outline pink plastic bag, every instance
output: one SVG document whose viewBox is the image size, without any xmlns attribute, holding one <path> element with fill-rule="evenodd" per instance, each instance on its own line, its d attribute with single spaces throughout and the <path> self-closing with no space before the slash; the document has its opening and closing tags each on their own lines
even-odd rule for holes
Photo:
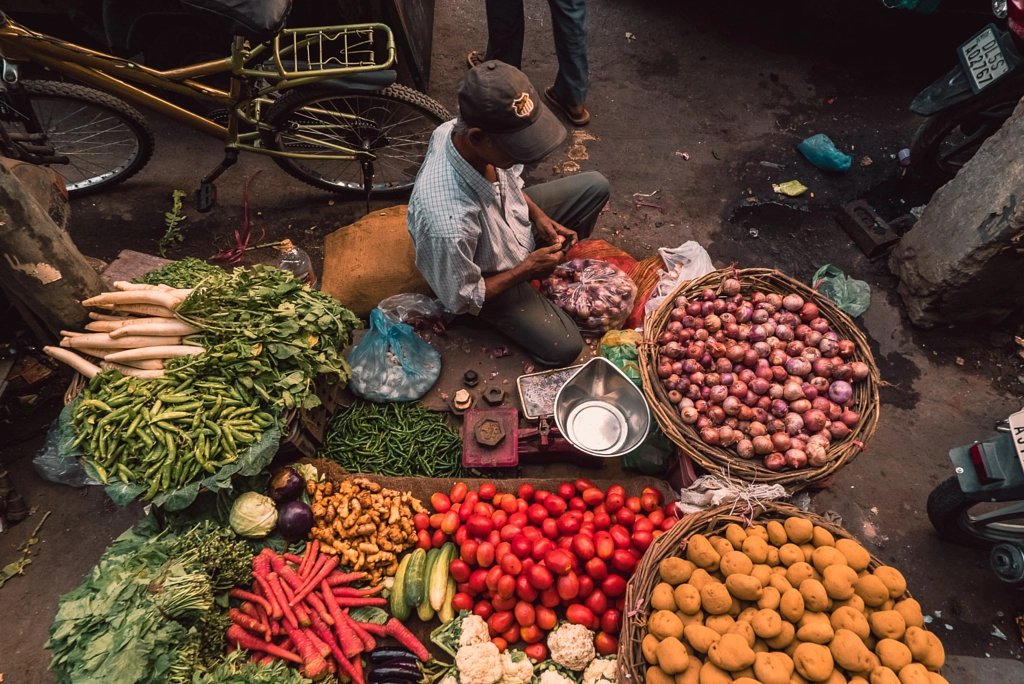
<svg viewBox="0 0 1024 684">
<path fill-rule="evenodd" d="M 601 333 L 620 328 L 632 311 L 636 293 L 636 286 L 624 271 L 609 263 L 594 259 L 574 259 L 557 267 L 552 274 L 541 282 L 541 292 L 569 315 L 583 332 Z"/>
</svg>

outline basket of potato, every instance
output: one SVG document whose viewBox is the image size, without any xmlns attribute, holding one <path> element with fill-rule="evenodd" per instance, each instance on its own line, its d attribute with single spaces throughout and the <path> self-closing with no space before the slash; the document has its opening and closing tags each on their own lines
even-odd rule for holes
<svg viewBox="0 0 1024 684">
<path fill-rule="evenodd" d="M 883 565 L 839 526 L 787 504 L 767 503 L 749 519 L 734 513 L 731 505 L 683 518 L 648 549 L 626 591 L 626 611 L 619 649 L 620 680 L 628 684 L 800 684 L 811 682 L 834 684 L 946 684 L 939 672 L 946 656 L 939 638 L 925 630 L 920 604 L 908 595 L 905 580 L 897 569 Z"/>
</svg>

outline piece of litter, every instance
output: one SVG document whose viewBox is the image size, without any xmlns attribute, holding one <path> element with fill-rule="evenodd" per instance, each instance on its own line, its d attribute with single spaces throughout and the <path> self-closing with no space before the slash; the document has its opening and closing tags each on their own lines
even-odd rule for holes
<svg viewBox="0 0 1024 684">
<path fill-rule="evenodd" d="M 526 365 L 524 368 L 524 373 L 529 374 L 534 372 L 535 368 L 533 365 Z"/>
<path fill-rule="evenodd" d="M 785 165 L 771 162 L 767 161 L 760 161 L 760 165 L 770 168 L 781 169 L 785 168 Z"/>
<path fill-rule="evenodd" d="M 658 194 L 661 190 L 656 190 L 649 193 L 633 193 L 633 197 L 640 197 L 649 198 L 654 196 Z"/>
<path fill-rule="evenodd" d="M 636 200 L 634 200 L 635 206 L 640 207 L 650 207 L 656 209 L 658 209 L 661 213 L 665 213 L 665 209 L 661 206 L 653 203 Z"/>
<path fill-rule="evenodd" d="M 746 197 L 746 202 L 751 203 L 755 203 L 759 200 L 758 199 L 757 197 L 748 197 L 747 199 Z"/>
<path fill-rule="evenodd" d="M 757 228 L 750 228 L 749 230 L 749 234 L 751 238 L 757 238 L 759 234 L 759 232 Z"/>
<path fill-rule="evenodd" d="M 910 209 L 910 212 L 915 218 L 920 219 L 923 214 L 925 210 L 927 205 L 919 205 L 921 206 L 914 207 Z"/>
<path fill-rule="evenodd" d="M 492 379 L 499 375 L 499 372 L 495 371 L 492 371 L 490 374 L 490 379 Z"/>
<path fill-rule="evenodd" d="M 947 623 L 944 623 L 944 627 L 948 630 L 951 631 L 954 629 L 953 626 Z"/>
<path fill-rule="evenodd" d="M 633 33 L 629 32 L 625 32 L 625 38 L 626 38 L 628 42 L 630 42 L 636 39 L 635 35 Z"/>
<path fill-rule="evenodd" d="M 942 617 L 942 611 L 940 610 L 935 610 L 933 613 L 935 617 L 940 618 Z"/>
<path fill-rule="evenodd" d="M 721 158 L 715 150 L 712 150 L 712 156 L 717 160 L 721 160 Z"/>
<path fill-rule="evenodd" d="M 681 157 L 685 160 L 689 160 L 690 156 L 687 152 L 685 152 L 677 150 L 674 155 Z"/>
<path fill-rule="evenodd" d="M 865 167 L 870 166 L 873 162 L 871 158 L 867 156 L 863 156 L 861 160 L 861 165 Z"/>
<path fill-rule="evenodd" d="M 510 349 L 506 346 L 499 346 L 494 348 L 489 357 L 493 359 L 505 357 L 511 355 Z"/>
<path fill-rule="evenodd" d="M 923 615 L 923 622 L 926 624 L 930 624 L 933 622 L 933 618 L 929 615 L 925 615 L 924 617 Z"/>
<path fill-rule="evenodd" d="M 990 635 L 1008 642 L 1007 636 L 997 627 L 993 625 L 993 629 Z"/>
<path fill-rule="evenodd" d="M 332 199 L 328 201 L 328 206 L 334 206 L 336 200 Z"/>
<path fill-rule="evenodd" d="M 965 361 L 964 359 L 960 357 L 956 357 L 955 363 L 960 366 L 964 366 L 965 365 Z"/>
<path fill-rule="evenodd" d="M 873 507 L 870 509 L 873 514 L 877 515 L 879 511 L 877 507 Z"/>
<path fill-rule="evenodd" d="M 773 188 L 774 192 L 792 197 L 796 197 L 802 194 L 809 189 L 798 180 L 793 180 L 779 184 L 773 184 Z"/>
</svg>

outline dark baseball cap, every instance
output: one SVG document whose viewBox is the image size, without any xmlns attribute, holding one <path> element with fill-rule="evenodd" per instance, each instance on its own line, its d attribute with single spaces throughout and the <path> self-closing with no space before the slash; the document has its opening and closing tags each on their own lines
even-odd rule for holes
<svg viewBox="0 0 1024 684">
<path fill-rule="evenodd" d="M 521 71 L 500 61 L 494 60 L 482 63 L 469 71 L 458 93 L 460 118 L 469 126 L 482 129 L 507 153 L 518 163 L 532 163 L 540 160 L 560 144 L 566 138 L 566 130 L 556 117 L 541 101 L 535 88 Z"/>
</svg>

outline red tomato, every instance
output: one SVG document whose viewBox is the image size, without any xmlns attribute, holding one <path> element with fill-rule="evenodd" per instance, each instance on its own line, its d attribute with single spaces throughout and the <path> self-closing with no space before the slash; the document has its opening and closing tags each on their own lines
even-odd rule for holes
<svg viewBox="0 0 1024 684">
<path fill-rule="evenodd" d="M 488 625 L 492 633 L 496 634 L 500 634 L 508 629 L 513 624 L 514 617 L 511 611 L 500 611 L 492 614 L 488 621 Z"/>
<path fill-rule="evenodd" d="M 525 528 L 531 523 L 526 513 L 517 511 L 517 512 L 507 516 L 507 524 L 516 526 L 520 528 Z"/>
<path fill-rule="evenodd" d="M 522 565 L 520 559 L 513 553 L 506 553 L 500 560 L 500 564 L 504 572 L 513 577 L 518 576 L 522 570 Z"/>
<path fill-rule="evenodd" d="M 557 524 L 553 518 L 547 518 L 542 522 L 541 527 L 543 535 L 550 539 L 557 539 L 559 535 Z"/>
<path fill-rule="evenodd" d="M 585 490 L 580 494 L 585 503 L 592 507 L 599 505 L 604 501 L 605 495 L 601 490 L 595 487 L 593 487 Z"/>
<path fill-rule="evenodd" d="M 544 563 L 548 570 L 558 575 L 565 575 L 571 572 L 571 558 L 569 552 L 557 547 L 546 553 L 544 557 Z"/>
<path fill-rule="evenodd" d="M 543 521 L 549 517 L 549 514 L 546 508 L 542 505 L 538 503 L 534 503 L 527 509 L 527 516 L 530 522 L 534 525 L 541 525 Z"/>
<path fill-rule="evenodd" d="M 572 484 L 568 483 L 561 483 L 556 490 L 558 496 L 566 500 L 570 499 L 572 497 L 576 494 L 575 488 Z"/>
<path fill-rule="evenodd" d="M 556 541 L 556 546 L 561 549 L 568 551 L 572 550 L 571 549 L 572 541 L 572 536 L 567 536 L 561 537 Z"/>
<path fill-rule="evenodd" d="M 506 555 L 511 555 L 511 543 L 502 541 L 496 548 L 495 551 L 495 561 L 500 565 L 503 557 Z"/>
<path fill-rule="evenodd" d="M 534 624 L 529 626 L 525 626 L 520 629 L 520 636 L 522 640 L 528 644 L 537 644 L 543 641 L 544 637 L 544 632 Z"/>
<path fill-rule="evenodd" d="M 525 558 L 530 555 L 532 544 L 528 538 L 522 533 L 512 539 L 511 543 L 511 552 L 517 557 L 521 559 Z"/>
<path fill-rule="evenodd" d="M 521 534 L 521 527 L 514 525 L 508 524 L 498 530 L 500 537 L 503 541 L 510 542 L 512 539 Z"/>
<path fill-rule="evenodd" d="M 619 633 L 621 626 L 621 620 L 622 616 L 619 610 L 613 609 L 608 609 L 601 614 L 601 628 L 603 631 L 615 634 Z"/>
<path fill-rule="evenodd" d="M 517 508 L 518 512 L 524 513 L 528 508 L 530 504 L 525 500 L 521 498 L 517 498 Z"/>
<path fill-rule="evenodd" d="M 624 595 L 617 598 L 615 605 L 615 609 L 621 613 L 625 610 L 625 597 Z"/>
<path fill-rule="evenodd" d="M 531 500 L 534 495 L 534 487 L 529 484 L 522 484 L 518 489 L 517 493 L 518 497 L 527 501 Z"/>
<path fill-rule="evenodd" d="M 440 492 L 437 492 L 431 496 L 430 502 L 433 509 L 438 513 L 447 513 L 451 508 L 451 501 L 448 496 Z"/>
<path fill-rule="evenodd" d="M 645 493 L 640 497 L 640 504 L 642 509 L 647 512 L 651 512 L 657 507 L 658 503 L 653 494 Z"/>
<path fill-rule="evenodd" d="M 468 583 L 474 592 L 481 593 L 488 589 L 486 583 L 487 571 L 482 569 L 477 569 L 471 573 Z"/>
<path fill-rule="evenodd" d="M 533 560 L 538 562 L 542 560 L 547 552 L 555 548 L 555 544 L 549 538 L 542 538 L 533 542 L 531 553 Z"/>
<path fill-rule="evenodd" d="M 442 521 L 445 515 L 441 513 L 436 513 L 429 516 L 428 521 L 431 528 L 435 529 L 439 529 Z"/>
<path fill-rule="evenodd" d="M 596 528 L 593 522 L 587 521 L 585 517 L 583 522 L 580 526 L 580 534 L 593 538 L 596 531 Z"/>
<path fill-rule="evenodd" d="M 465 522 L 468 520 L 469 516 L 473 514 L 475 507 L 479 501 L 478 493 L 474 491 L 468 491 L 460 506 L 459 513 L 460 521 Z"/>
<path fill-rule="evenodd" d="M 635 513 L 639 513 L 642 511 L 641 502 L 639 497 L 634 496 L 632 497 L 628 497 L 625 501 L 625 506 L 629 509 Z"/>
<path fill-rule="evenodd" d="M 456 588 L 456 593 L 463 593 L 468 594 L 472 597 L 475 597 L 476 593 L 473 591 L 468 582 L 462 583 L 457 583 Z"/>
<path fill-rule="evenodd" d="M 466 484 L 462 482 L 457 482 L 452 488 L 449 494 L 449 497 L 452 503 L 460 503 L 464 500 L 468 490 L 468 488 Z"/>
<path fill-rule="evenodd" d="M 605 512 L 595 512 L 594 519 L 594 525 L 595 529 L 604 531 L 609 529 L 611 525 L 611 518 L 609 514 Z"/>
<path fill-rule="evenodd" d="M 554 608 L 560 605 L 561 601 L 556 588 L 553 586 L 541 592 L 540 598 L 543 605 L 548 608 Z"/>
<path fill-rule="evenodd" d="M 529 579 L 524 572 L 516 578 L 516 596 L 520 599 L 531 604 L 535 602 L 539 596 L 539 592 L 530 584 Z"/>
<path fill-rule="evenodd" d="M 535 623 L 540 629 L 548 631 L 553 629 L 557 623 L 557 615 L 554 610 L 545 606 L 541 605 L 535 607 L 535 611 L 536 619 Z"/>
<path fill-rule="evenodd" d="M 616 654 L 618 650 L 619 641 L 617 637 L 602 631 L 595 638 L 595 650 L 599 655 L 604 656 Z"/>
<path fill-rule="evenodd" d="M 529 626 L 535 624 L 535 610 L 533 605 L 524 601 L 518 601 L 515 606 L 514 613 L 517 623 L 523 627 Z"/>
<path fill-rule="evenodd" d="M 449 568 L 450 576 L 458 583 L 467 582 L 472 572 L 472 570 L 468 564 L 462 560 L 457 558 L 451 561 Z"/>
<path fill-rule="evenodd" d="M 534 643 L 526 646 L 523 650 L 526 656 L 538 662 L 545 661 L 548 657 L 548 650 L 544 643 Z"/>
<path fill-rule="evenodd" d="M 556 525 L 560 534 L 564 536 L 569 536 L 574 535 L 579 531 L 581 523 L 581 517 L 572 515 L 568 511 L 560 516 L 556 521 Z"/>
<path fill-rule="evenodd" d="M 588 510 L 583 512 L 583 524 L 588 524 L 593 525 L 594 515 L 593 511 Z"/>
<path fill-rule="evenodd" d="M 617 524 L 628 528 L 632 526 L 635 521 L 636 515 L 631 509 L 625 507 L 618 510 L 615 515 L 615 520 Z"/>
<path fill-rule="evenodd" d="M 505 639 L 499 636 L 496 636 L 490 640 L 497 648 L 500 653 L 508 649 L 509 644 Z"/>
<path fill-rule="evenodd" d="M 497 530 L 492 530 L 487 536 L 486 541 L 497 547 L 497 545 L 501 543 L 501 539 L 500 534 Z"/>
<path fill-rule="evenodd" d="M 632 529 L 633 533 L 644 531 L 649 532 L 653 532 L 655 526 L 648 517 L 642 516 L 637 516 L 634 522 Z"/>
<path fill-rule="evenodd" d="M 531 543 L 535 542 L 543 537 L 542 532 L 536 527 L 532 525 L 528 525 L 522 528 L 523 534 Z"/>
<path fill-rule="evenodd" d="M 517 598 L 514 596 L 507 598 L 502 598 L 501 596 L 495 595 L 492 599 L 492 604 L 497 611 L 510 611 L 514 608 Z"/>
<path fill-rule="evenodd" d="M 490 503 L 484 502 L 478 502 L 473 508 L 472 514 L 481 515 L 490 518 L 493 514 L 495 509 Z"/>
<path fill-rule="evenodd" d="M 501 637 L 508 643 L 514 643 L 520 639 L 520 627 L 514 623 L 509 628 L 509 629 L 502 633 Z"/>
<path fill-rule="evenodd" d="M 625 549 L 629 548 L 631 544 L 631 540 L 629 532 L 623 525 L 612 525 L 609 532 L 616 549 Z"/>
<path fill-rule="evenodd" d="M 464 593 L 457 593 L 452 598 L 452 606 L 455 611 L 467 610 L 471 610 L 473 606 L 473 601 L 472 597 Z"/>
<path fill-rule="evenodd" d="M 547 567 L 540 565 L 532 565 L 528 571 L 527 576 L 531 585 L 539 591 L 544 591 L 551 588 L 554 583 L 554 578 Z"/>
<path fill-rule="evenodd" d="M 600 558 L 595 557 L 587 562 L 585 566 L 586 573 L 597 582 L 603 581 L 608 575 L 607 564 Z"/>
<path fill-rule="evenodd" d="M 641 495 L 645 495 L 649 494 L 655 497 L 656 504 L 661 505 L 664 501 L 664 496 L 660 490 L 654 487 L 647 486 L 643 490 Z"/>
<path fill-rule="evenodd" d="M 560 598 L 565 601 L 569 601 L 576 598 L 579 592 L 579 582 L 575 573 L 570 571 L 562 576 L 558 577 L 556 584 L 556 589 Z"/>
<path fill-rule="evenodd" d="M 617 494 L 610 493 L 605 497 L 604 505 L 607 513 L 613 514 L 623 507 L 625 502 L 625 498 Z"/>
<path fill-rule="evenodd" d="M 610 533 L 608 532 L 599 531 L 595 536 L 595 552 L 597 557 L 604 560 L 610 559 L 615 549 L 615 543 Z"/>
<path fill-rule="evenodd" d="M 479 496 L 481 500 L 486 501 L 493 499 L 496 493 L 496 487 L 493 483 L 485 482 L 479 486 Z"/>
<path fill-rule="evenodd" d="M 430 532 L 426 530 L 420 530 L 417 534 L 417 542 L 416 547 L 428 550 L 432 547 L 432 540 Z"/>
<path fill-rule="evenodd" d="M 627 584 L 625 579 L 618 575 L 608 575 L 602 583 L 601 590 L 608 596 L 613 597 L 617 597 L 621 596 L 625 593 Z"/>
<path fill-rule="evenodd" d="M 460 546 L 460 558 L 466 563 L 470 565 L 476 565 L 477 561 L 477 552 L 479 545 L 475 540 L 468 540 Z"/>
<path fill-rule="evenodd" d="M 592 611 L 582 604 L 573 604 L 568 607 L 566 611 L 566 618 L 570 623 L 583 625 L 589 628 L 593 625 L 596 619 Z"/>
<path fill-rule="evenodd" d="M 664 510 L 657 508 L 649 514 L 648 519 L 656 529 L 660 527 L 665 518 Z"/>
<path fill-rule="evenodd" d="M 476 559 L 477 565 L 482 568 L 489 568 L 494 564 L 495 550 L 495 546 L 488 542 L 483 542 L 477 546 Z"/>
<path fill-rule="evenodd" d="M 485 538 L 489 535 L 493 528 L 492 520 L 486 516 L 474 514 L 470 516 L 466 524 L 469 533 L 472 537 L 479 538 Z"/>
<path fill-rule="evenodd" d="M 470 539 L 469 532 L 465 525 L 461 525 L 453 537 L 453 539 L 458 546 L 460 546 Z"/>
<path fill-rule="evenodd" d="M 595 582 L 589 575 L 577 573 L 579 585 L 579 591 L 577 597 L 578 600 L 585 600 L 595 589 Z"/>
<path fill-rule="evenodd" d="M 550 495 L 550 492 L 543 490 L 536 490 L 533 497 L 535 502 L 542 504 L 545 498 Z"/>
<path fill-rule="evenodd" d="M 440 529 L 444 534 L 449 535 L 454 534 L 460 524 L 460 519 L 458 513 L 450 510 L 443 516 L 440 526 Z"/>
<path fill-rule="evenodd" d="M 583 499 L 578 497 L 573 497 L 569 500 L 568 505 L 570 510 L 578 511 L 582 513 L 588 509 L 587 505 Z"/>
<path fill-rule="evenodd" d="M 594 590 L 583 604 L 596 615 L 603 615 L 608 609 L 608 600 L 606 595 L 600 590 Z"/>
<path fill-rule="evenodd" d="M 436 530 L 431 538 L 431 543 L 433 548 L 439 548 L 449 541 L 449 537 L 441 530 Z"/>
<path fill-rule="evenodd" d="M 515 577 L 505 574 L 498 580 L 497 587 L 497 594 L 503 599 L 509 599 L 513 597 L 515 593 L 516 582 Z"/>
<path fill-rule="evenodd" d="M 510 515 L 518 511 L 518 507 L 517 498 L 512 494 L 504 494 L 501 498 L 500 507 L 506 514 Z"/>
<path fill-rule="evenodd" d="M 504 574 L 499 566 L 494 566 L 487 571 L 485 578 L 485 582 L 486 588 L 492 592 L 497 591 L 497 585 L 499 580 Z"/>
<path fill-rule="evenodd" d="M 653 542 L 654 538 L 652 532 L 648 531 L 638 531 L 634 530 L 632 541 L 637 549 L 642 552 L 647 550 Z"/>
<path fill-rule="evenodd" d="M 528 572 L 530 567 L 532 567 L 536 562 L 532 557 L 529 557 L 522 559 L 523 573 Z"/>
<path fill-rule="evenodd" d="M 495 510 L 491 517 L 492 527 L 499 530 L 508 523 L 508 515 L 504 511 L 499 509 L 500 510 Z"/>
<path fill-rule="evenodd" d="M 678 520 L 672 517 L 666 517 L 661 526 L 661 531 L 666 532 L 671 529 Z"/>
<path fill-rule="evenodd" d="M 559 516 L 567 510 L 567 505 L 565 500 L 559 496 L 551 495 L 544 500 L 543 506 L 551 516 Z"/>
<path fill-rule="evenodd" d="M 586 490 L 592 488 L 596 488 L 593 482 L 585 478 L 581 478 L 574 481 L 574 486 L 577 492 L 581 493 Z"/>
<path fill-rule="evenodd" d="M 494 612 L 494 611 L 490 603 L 486 601 L 480 601 L 475 604 L 472 609 L 472 612 L 482 618 L 486 621 Z"/>
<path fill-rule="evenodd" d="M 417 531 L 423 530 L 427 530 L 430 526 L 430 516 L 425 513 L 419 513 L 414 516 L 414 526 Z"/>
<path fill-rule="evenodd" d="M 596 548 L 593 539 L 583 534 L 578 534 L 572 538 L 571 551 L 581 560 L 585 562 L 593 558 L 596 553 Z"/>
<path fill-rule="evenodd" d="M 614 553 L 611 562 L 612 567 L 617 571 L 622 573 L 627 576 L 631 575 L 635 567 L 637 559 L 627 550 L 617 549 Z"/>
<path fill-rule="evenodd" d="M 625 498 L 626 492 L 623 486 L 619 485 L 612 485 L 607 490 L 606 494 L 617 494 Z"/>
</svg>

